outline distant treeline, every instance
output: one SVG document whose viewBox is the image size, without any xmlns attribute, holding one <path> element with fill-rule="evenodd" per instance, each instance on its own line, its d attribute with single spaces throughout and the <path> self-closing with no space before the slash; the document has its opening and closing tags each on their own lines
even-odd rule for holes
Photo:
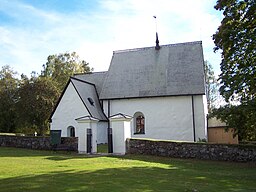
<svg viewBox="0 0 256 192">
<path fill-rule="evenodd" d="M 2 67 L 0 71 L 0 132 L 11 133 L 20 132 L 18 133 L 34 134 L 36 131 L 40 136 L 49 132 L 49 117 L 56 103 L 70 76 L 74 75 L 76 73 L 83 73 L 92 71 L 93 69 L 89 67 L 89 64 L 83 60 L 81 60 L 77 54 L 74 52 L 72 53 L 57 54 L 48 56 L 46 64 L 43 65 L 41 73 L 32 72 L 30 78 L 23 74 L 19 76 L 17 72 L 8 65 Z"/>
</svg>

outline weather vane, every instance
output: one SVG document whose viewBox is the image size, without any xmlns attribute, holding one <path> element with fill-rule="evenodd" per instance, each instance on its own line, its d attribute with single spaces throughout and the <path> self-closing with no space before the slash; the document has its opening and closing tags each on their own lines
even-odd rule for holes
<svg viewBox="0 0 256 192">
<path fill-rule="evenodd" d="M 155 50 L 160 50 L 159 42 L 157 30 L 157 23 L 156 16 L 153 16 L 153 17 L 155 20 L 156 36 L 156 43 Z"/>
<path fill-rule="evenodd" d="M 158 17 L 154 16 L 153 17 L 155 20 L 155 27 L 157 33 L 157 19 L 156 18 Z"/>
</svg>

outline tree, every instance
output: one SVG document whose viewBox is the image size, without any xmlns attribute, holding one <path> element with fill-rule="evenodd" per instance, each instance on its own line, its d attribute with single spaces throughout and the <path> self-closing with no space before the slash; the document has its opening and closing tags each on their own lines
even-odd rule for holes
<svg viewBox="0 0 256 192">
<path fill-rule="evenodd" d="M 218 82 L 214 74 L 214 71 L 212 65 L 207 61 L 204 62 L 205 73 L 206 91 L 206 95 L 207 101 L 208 111 L 211 111 L 215 106 L 215 104 L 214 104 L 218 98 Z"/>
<path fill-rule="evenodd" d="M 64 90 L 63 89 L 68 81 L 69 77 L 75 74 L 76 73 L 83 73 L 92 71 L 93 69 L 89 67 L 89 64 L 85 61 L 80 59 L 76 52 L 71 52 L 73 53 L 67 53 L 55 55 L 52 55 L 48 56 L 47 61 L 45 65 L 43 65 L 43 71 L 41 72 L 41 76 L 45 77 L 49 77 L 51 78 L 58 83 L 60 90 Z"/>
<path fill-rule="evenodd" d="M 17 72 L 13 71 L 14 70 L 9 67 L 11 66 L 5 65 L 7 66 L 3 66 L 1 71 L 0 72 L 0 132 L 15 132 L 16 126 L 16 116 L 17 116 L 15 107 L 17 100 L 18 80 L 15 76 L 17 76 Z"/>
<path fill-rule="evenodd" d="M 222 50 L 221 72 L 220 77 L 221 83 L 220 92 L 227 102 L 229 99 L 233 100 L 238 97 L 239 101 L 250 99 L 248 100 L 255 99 L 256 93 L 256 23 L 256 0 L 218 0 L 215 9 L 223 12 L 224 17 L 217 31 L 213 36 L 213 39 L 216 46 L 214 50 L 216 51 L 220 49 Z"/>
<path fill-rule="evenodd" d="M 31 76 L 30 79 L 23 75 L 21 81 L 19 92 L 19 100 L 17 104 L 18 111 L 19 117 L 19 124 L 24 133 L 26 128 L 31 131 L 31 130 L 36 131 L 41 135 L 45 134 L 48 130 L 49 126 L 48 119 L 57 99 L 60 94 L 60 92 L 55 81 L 53 81 L 48 77 L 41 77 Z"/>
<path fill-rule="evenodd" d="M 220 119 L 228 124 L 229 128 L 234 128 L 235 132 L 234 131 L 234 136 L 238 135 L 239 139 L 239 140 L 254 141 L 256 140 L 256 128 L 255 124 L 256 114 L 256 104 L 255 100 L 248 101 L 250 102 L 239 104 L 241 105 L 231 105 L 229 104 L 221 107 L 217 109 L 213 109 L 213 110 L 210 116 L 214 116 Z"/>
<path fill-rule="evenodd" d="M 30 78 L 22 74 L 20 80 L 14 77 L 18 74 L 12 70 L 9 66 L 4 66 L 0 72 L 0 132 L 12 132 L 19 131 L 25 133 L 34 133 L 35 130 L 41 135 L 45 134 L 48 131 L 49 125 L 48 119 L 60 95 L 70 76 L 74 75 L 76 73 L 90 72 L 92 70 L 84 60 L 81 60 L 77 54 L 75 52 L 71 53 L 67 53 L 56 55 L 50 55 L 47 60 L 47 64 L 43 65 L 44 68 L 39 77 L 36 72 L 32 72 Z"/>
<path fill-rule="evenodd" d="M 238 134 L 240 140 L 256 140 L 256 61 L 256 11 L 256 0 L 218 0 L 215 9 L 223 12 L 224 17 L 216 33 L 213 35 L 213 39 L 216 46 L 213 51 L 221 50 L 222 58 L 221 65 L 220 84 L 221 82 L 220 94 L 225 98 L 226 102 L 231 102 L 236 101 L 235 105 L 227 104 L 227 105 L 214 110 L 212 115 L 227 123 L 228 126 L 235 129 L 235 135 Z"/>
</svg>

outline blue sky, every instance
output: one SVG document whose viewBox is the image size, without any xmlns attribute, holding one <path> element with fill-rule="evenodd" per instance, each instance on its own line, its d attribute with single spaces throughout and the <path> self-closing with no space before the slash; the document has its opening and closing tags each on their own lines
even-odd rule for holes
<svg viewBox="0 0 256 192">
<path fill-rule="evenodd" d="M 211 37 L 215 32 L 220 24 L 222 17 L 221 13 L 217 11 L 213 8 L 217 0 L 116 0 L 0 0 L 0 67 L 8 64 L 20 74 L 23 73 L 28 75 L 33 71 L 40 72 L 49 55 L 75 51 L 97 71 L 103 71 L 108 69 L 112 55 L 115 50 L 154 46 L 155 42 L 155 20 L 152 16 L 157 15 L 157 27 L 160 41 L 160 45 L 202 40 L 204 51 L 204 58 L 212 64 L 217 74 L 220 72 L 219 65 L 221 58 L 219 53 L 213 53 L 214 44 Z"/>
</svg>

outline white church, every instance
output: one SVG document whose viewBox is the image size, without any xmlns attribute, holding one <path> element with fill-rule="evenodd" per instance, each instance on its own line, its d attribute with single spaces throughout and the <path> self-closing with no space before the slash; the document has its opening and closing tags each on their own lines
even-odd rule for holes
<svg viewBox="0 0 256 192">
<path fill-rule="evenodd" d="M 201 139 L 207 139 L 206 115 L 207 113 L 207 106 L 205 92 L 204 62 L 202 45 L 202 41 L 191 42 L 165 45 L 159 46 L 158 41 L 155 47 L 151 47 L 114 51 L 110 65 L 109 70 L 104 72 L 96 72 L 76 75 L 70 78 L 54 110 L 51 115 L 51 130 L 61 130 L 61 137 L 78 137 L 78 148 L 79 152 L 97 152 L 97 144 L 109 142 L 108 128 L 113 128 L 113 140 L 114 152 L 125 153 L 125 138 L 144 138 L 166 140 L 186 141 L 195 142 Z M 90 135 L 91 149 L 88 149 L 88 132 Z"/>
</svg>

